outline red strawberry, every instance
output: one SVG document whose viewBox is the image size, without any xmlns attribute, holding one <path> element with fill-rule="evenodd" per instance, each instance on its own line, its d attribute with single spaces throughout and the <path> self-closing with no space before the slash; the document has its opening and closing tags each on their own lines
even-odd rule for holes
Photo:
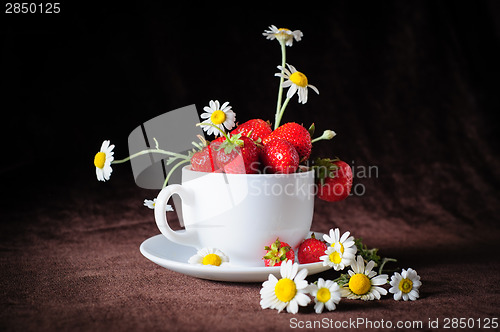
<svg viewBox="0 0 500 332">
<path fill-rule="evenodd" d="M 237 126 L 230 134 L 236 134 L 240 133 L 244 136 L 249 136 L 252 140 L 257 141 L 260 139 L 262 140 L 269 135 L 272 131 L 270 123 L 265 121 L 261 119 L 253 119 Z"/>
<path fill-rule="evenodd" d="M 270 134 L 264 138 L 262 143 L 265 145 L 276 138 L 280 138 L 285 140 L 289 142 L 294 146 L 298 153 L 300 162 L 304 161 L 308 159 L 310 155 L 312 147 L 311 137 L 308 130 L 303 126 L 293 122 L 284 124 L 276 129 Z"/>
<path fill-rule="evenodd" d="M 340 201 L 348 197 L 352 186 L 353 176 L 352 170 L 348 164 L 341 160 L 319 159 L 315 161 L 314 167 L 317 171 L 319 180 L 318 198 L 331 202 Z"/>
<path fill-rule="evenodd" d="M 318 262 L 320 261 L 320 257 L 323 256 L 328 248 L 326 244 L 323 241 L 316 239 L 314 233 L 312 233 L 311 237 L 303 241 L 300 245 L 297 252 L 297 257 L 300 264 L 304 264 Z"/>
<path fill-rule="evenodd" d="M 273 139 L 275 140 L 270 141 L 265 145 L 263 150 L 261 154 L 261 159 L 264 165 L 265 169 L 270 171 L 273 173 L 281 173 L 288 174 L 293 173 L 297 170 L 299 163 L 299 156 L 296 150 L 292 144 L 285 140 L 278 138 Z"/>
<path fill-rule="evenodd" d="M 217 138 L 211 142 L 212 146 L 218 146 L 226 140 L 227 139 L 223 136 L 221 136 Z"/>
<path fill-rule="evenodd" d="M 192 170 L 197 171 L 207 172 L 211 172 L 215 171 L 215 167 L 213 157 L 213 152 L 210 145 L 193 154 L 191 160 Z"/>
<path fill-rule="evenodd" d="M 293 263 L 295 259 L 295 254 L 293 250 L 290 245 L 285 242 L 281 242 L 278 237 L 275 242 L 273 242 L 270 246 L 266 246 L 265 249 L 268 252 L 263 256 L 265 266 L 280 266 L 282 262 L 286 260 L 286 259 L 291 260 Z"/>
<path fill-rule="evenodd" d="M 232 136 L 230 136 L 230 141 L 225 140 L 219 147 L 215 154 L 215 160 L 217 168 L 223 168 L 226 173 L 237 174 L 252 174 L 258 171 L 259 157 L 257 147 L 253 141 L 253 140 L 245 136 L 239 137 L 239 134 Z"/>
</svg>

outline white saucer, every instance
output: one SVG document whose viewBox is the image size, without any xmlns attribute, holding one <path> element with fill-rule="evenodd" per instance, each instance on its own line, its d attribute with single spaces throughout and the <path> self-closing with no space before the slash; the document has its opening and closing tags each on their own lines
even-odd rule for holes
<svg viewBox="0 0 500 332">
<path fill-rule="evenodd" d="M 147 239 L 140 246 L 141 253 L 147 258 L 157 264 L 170 270 L 199 278 L 219 281 L 240 282 L 262 282 L 268 279 L 269 274 L 273 274 L 280 279 L 280 267 L 250 267 L 232 266 L 230 263 L 223 266 L 206 266 L 189 264 L 188 259 L 198 251 L 193 247 L 185 246 L 172 242 L 160 234 Z M 329 265 L 324 267 L 322 262 L 306 264 L 299 264 L 299 270 L 305 267 L 309 271 L 308 275 L 312 275 L 330 269 Z M 322 239 L 324 233 L 314 232 L 317 239 Z"/>
</svg>

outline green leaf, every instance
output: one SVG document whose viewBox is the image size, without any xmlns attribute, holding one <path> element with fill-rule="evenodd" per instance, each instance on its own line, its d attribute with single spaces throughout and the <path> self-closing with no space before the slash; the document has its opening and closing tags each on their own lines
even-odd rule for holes
<svg viewBox="0 0 500 332">
<path fill-rule="evenodd" d="M 324 185 L 324 180 L 328 177 L 333 178 L 339 166 L 333 163 L 339 160 L 338 158 L 331 159 L 329 158 L 316 158 L 312 167 L 315 172 L 315 179 L 321 183 L 321 185 Z"/>
<path fill-rule="evenodd" d="M 313 137 L 315 130 L 315 125 L 316 124 L 312 123 L 308 130 L 309 133 L 311 137 Z"/>
<path fill-rule="evenodd" d="M 374 248 L 370 249 L 362 243 L 362 238 L 357 238 L 359 239 L 355 239 L 355 244 L 358 250 L 357 254 L 362 256 L 366 264 L 371 260 L 375 262 L 375 266 L 378 266 L 379 268 L 378 274 L 382 274 L 386 263 L 391 262 L 397 262 L 397 260 L 393 258 L 381 257 L 378 253 L 379 248 Z"/>
</svg>

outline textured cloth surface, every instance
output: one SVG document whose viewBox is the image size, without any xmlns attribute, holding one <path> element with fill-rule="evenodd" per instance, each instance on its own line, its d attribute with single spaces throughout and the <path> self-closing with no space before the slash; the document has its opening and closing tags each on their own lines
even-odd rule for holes
<svg viewBox="0 0 500 332">
<path fill-rule="evenodd" d="M 396 2 L 374 2 L 360 7 L 337 1 L 324 8 L 278 15 L 246 7 L 214 13 L 209 21 L 192 19 L 189 8 L 146 5 L 140 8 L 66 8 L 65 13 L 48 21 L 41 16 L 2 19 L 5 68 L 1 78 L 6 129 L 2 134 L 2 160 L 0 179 L 4 196 L 0 203 L 0 327 L 1 331 L 81 331 L 220 330 L 281 331 L 309 322 L 317 327 L 360 319 L 375 322 L 421 321 L 425 330 L 437 319 L 442 329 L 446 318 L 474 318 L 476 327 L 500 316 L 500 263 L 498 258 L 500 161 L 498 157 L 498 108 L 499 38 L 498 5 L 494 2 L 420 2 L 411 4 Z M 114 165 L 110 182 L 98 183 L 91 160 L 105 138 L 116 144 L 115 157 L 126 157 L 128 134 L 139 124 L 169 110 L 195 103 L 199 111 L 211 99 L 230 100 L 240 122 L 256 117 L 272 120 L 278 79 L 272 77 L 280 60 L 278 42 L 265 40 L 260 34 L 270 23 L 304 31 L 304 40 L 287 49 L 290 62 L 308 75 L 311 83 L 320 89 L 320 96 L 311 91 L 306 106 L 292 100 L 282 120 L 309 124 L 315 121 L 318 133 L 331 128 L 339 135 L 331 142 L 317 142 L 312 156 L 339 156 L 355 168 L 355 195 L 342 202 L 330 203 L 316 200 L 312 230 L 322 232 L 337 227 L 363 239 L 367 246 L 380 248 L 380 255 L 399 259 L 391 268 L 415 268 L 422 279 L 419 301 L 398 303 L 388 296 L 379 301 L 342 300 L 336 311 L 315 315 L 312 304 L 295 315 L 260 308 L 260 283 L 241 284 L 201 280 L 161 268 L 140 255 L 139 246 L 146 239 L 159 233 L 151 210 L 141 205 L 145 198 L 152 199 L 158 192 L 136 188 L 128 165 Z M 308 281 L 336 278 L 339 274 L 332 270 L 308 277 Z"/>
</svg>

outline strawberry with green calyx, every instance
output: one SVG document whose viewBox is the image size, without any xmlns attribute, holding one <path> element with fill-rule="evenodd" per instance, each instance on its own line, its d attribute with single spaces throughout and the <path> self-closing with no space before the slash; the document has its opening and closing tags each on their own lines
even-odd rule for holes
<svg viewBox="0 0 500 332">
<path fill-rule="evenodd" d="M 266 267 L 279 266 L 286 260 L 291 260 L 293 264 L 295 260 L 295 254 L 293 250 L 290 245 L 285 242 L 281 242 L 278 237 L 275 242 L 274 242 L 269 246 L 265 246 L 265 250 L 268 252 L 263 256 L 264 262 Z"/>
<path fill-rule="evenodd" d="M 215 160 L 216 166 L 222 169 L 227 173 L 234 174 L 252 174 L 257 173 L 259 161 L 259 155 L 257 146 L 250 137 L 242 136 L 239 134 L 234 135 L 228 135 L 226 140 L 223 141 L 217 149 L 215 156 Z"/>
<path fill-rule="evenodd" d="M 299 155 L 292 143 L 280 138 L 276 138 L 273 140 L 268 142 L 264 147 L 260 157 L 266 172 L 288 174 L 294 173 L 297 171 L 299 164 Z"/>
<path fill-rule="evenodd" d="M 255 143 L 249 138 L 240 133 L 233 135 L 226 133 L 215 125 L 204 123 L 203 125 L 208 125 L 214 127 L 222 133 L 223 138 L 219 138 L 211 142 L 212 149 L 215 153 L 215 168 L 223 169 L 226 173 L 239 174 L 250 174 L 254 173 L 258 170 L 259 156 Z"/>
<path fill-rule="evenodd" d="M 316 234 L 312 233 L 310 238 L 304 240 L 299 246 L 297 253 L 297 257 L 300 264 L 305 264 L 317 262 L 321 261 L 320 257 L 323 256 L 328 248 L 324 241 L 316 239 L 315 235 Z"/>
<path fill-rule="evenodd" d="M 310 135 L 308 130 L 303 126 L 299 124 L 294 122 L 289 122 L 291 123 L 286 123 L 277 128 L 262 141 L 263 145 L 265 145 L 269 142 L 277 138 L 283 139 L 289 142 L 294 146 L 298 153 L 300 162 L 304 161 L 308 159 L 310 155 L 312 147 L 311 135 Z"/>
<path fill-rule="evenodd" d="M 272 132 L 271 126 L 269 122 L 261 119 L 252 119 L 239 125 L 233 130 L 231 132 L 232 135 L 241 133 L 243 136 L 247 136 L 255 142 L 260 142 Z"/>
<path fill-rule="evenodd" d="M 331 202 L 341 201 L 349 196 L 352 187 L 353 175 L 352 170 L 348 164 L 338 159 L 330 159 L 326 158 L 322 159 L 319 158 L 315 160 L 313 168 L 315 171 L 315 175 L 318 185 L 318 191 L 317 195 L 320 199 Z"/>
</svg>

